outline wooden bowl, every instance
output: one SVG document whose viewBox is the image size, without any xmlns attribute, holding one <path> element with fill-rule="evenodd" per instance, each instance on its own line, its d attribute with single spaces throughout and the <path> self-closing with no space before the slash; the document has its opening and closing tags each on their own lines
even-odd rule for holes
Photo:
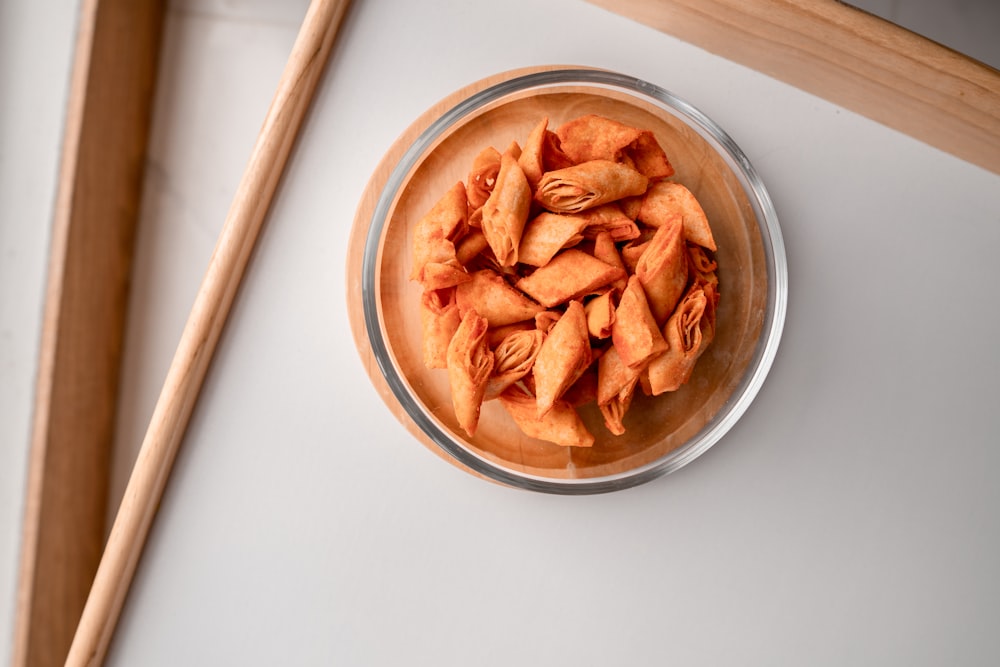
<svg viewBox="0 0 1000 667">
<path fill-rule="evenodd" d="M 625 75 L 584 68 L 535 68 L 496 75 L 455 93 L 420 117 L 391 148 L 372 177 L 357 210 L 347 261 L 348 309 L 356 345 L 370 377 L 393 414 L 426 446 L 468 471 L 510 486 L 556 493 L 596 493 L 631 487 L 682 467 L 716 443 L 744 413 L 760 387 L 775 355 L 783 323 L 787 288 L 786 262 L 775 211 L 761 182 L 736 144 L 708 118 L 669 92 Z M 420 285 L 409 280 L 414 223 L 458 180 L 465 180 L 474 156 L 490 144 L 502 150 L 513 140 L 521 142 L 544 115 L 552 127 L 589 112 L 653 131 L 675 167 L 677 179 L 696 194 L 707 214 L 716 240 L 721 295 L 716 339 L 698 362 L 690 381 L 676 392 L 648 399 L 638 391 L 625 420 L 626 434 L 617 437 L 607 432 L 597 409 L 582 408 L 581 415 L 597 440 L 592 448 L 567 448 L 525 437 L 495 400 L 484 404 L 476 437 L 468 438 L 454 419 L 446 371 L 426 369 L 421 358 Z"/>
</svg>

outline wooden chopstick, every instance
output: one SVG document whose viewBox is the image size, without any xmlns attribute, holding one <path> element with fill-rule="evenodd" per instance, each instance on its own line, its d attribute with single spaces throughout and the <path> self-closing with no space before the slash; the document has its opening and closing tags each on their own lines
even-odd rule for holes
<svg viewBox="0 0 1000 667">
<path fill-rule="evenodd" d="M 310 4 L 233 201 L 173 359 L 104 550 L 68 656 L 66 666 L 99 665 L 103 662 L 164 488 L 213 353 L 280 177 L 350 0 L 313 0 Z"/>
</svg>

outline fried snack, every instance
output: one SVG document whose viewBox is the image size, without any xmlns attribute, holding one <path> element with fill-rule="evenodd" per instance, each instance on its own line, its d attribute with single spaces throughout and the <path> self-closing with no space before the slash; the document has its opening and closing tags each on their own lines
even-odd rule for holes
<svg viewBox="0 0 1000 667">
<path fill-rule="evenodd" d="M 645 191 L 649 182 L 648 178 L 630 166 L 605 160 L 593 160 L 562 169 L 545 173 L 539 183 L 534 196 L 535 200 L 549 211 L 575 213 L 626 197 L 641 194 Z"/>
<path fill-rule="evenodd" d="M 640 235 L 640 231 L 633 218 L 628 217 L 617 203 L 613 202 L 589 209 L 577 214 L 585 219 L 587 223 L 583 230 L 585 238 L 595 239 L 598 234 L 605 232 L 609 233 L 614 242 L 628 241 L 636 238 Z"/>
<path fill-rule="evenodd" d="M 587 429 L 574 407 L 563 401 L 556 401 L 544 415 L 539 417 L 536 399 L 521 388 L 512 387 L 498 397 L 500 402 L 517 425 L 526 435 L 562 446 L 583 447 L 592 447 L 596 439 Z"/>
<path fill-rule="evenodd" d="M 643 224 L 653 227 L 659 227 L 669 223 L 671 217 L 678 214 L 682 217 L 685 240 L 713 251 L 718 250 L 705 213 L 700 203 L 690 190 L 680 183 L 668 181 L 659 181 L 651 184 L 645 195 L 637 217 Z"/>
<path fill-rule="evenodd" d="M 484 269 L 470 273 L 470 280 L 456 287 L 455 294 L 459 311 L 463 316 L 470 311 L 475 310 L 488 321 L 490 327 L 498 327 L 534 318 L 544 308 L 507 283 L 500 274 L 488 269 Z"/>
<path fill-rule="evenodd" d="M 570 301 L 566 310 L 548 333 L 535 360 L 533 372 L 538 409 L 538 416 L 542 417 L 574 382 L 580 377 L 592 361 L 592 351 L 590 346 L 584 309 L 580 301 Z"/>
<path fill-rule="evenodd" d="M 547 264 L 514 283 L 517 288 L 547 308 L 551 308 L 572 300 L 594 292 L 623 276 L 624 272 L 621 268 L 610 265 L 578 249 L 570 248 L 557 255 Z"/>
<path fill-rule="evenodd" d="M 544 159 L 548 118 L 543 118 L 535 127 L 528 136 L 518 161 L 531 189 L 534 190 L 546 169 Z"/>
<path fill-rule="evenodd" d="M 671 219 L 658 229 L 653 238 L 644 249 L 635 267 L 635 274 L 644 288 L 651 311 L 658 325 L 662 326 L 673 311 L 678 301 L 685 291 L 688 278 L 687 253 L 682 234 L 683 228 L 681 216 L 675 214 Z"/>
<path fill-rule="evenodd" d="M 482 230 L 495 257 L 501 266 L 513 266 L 518 260 L 518 248 L 530 211 L 532 192 L 524 173 L 518 164 L 516 154 L 519 150 L 508 149 L 501 157 L 501 165 L 494 188 L 483 207 Z"/>
<path fill-rule="evenodd" d="M 604 419 L 606 428 L 615 435 L 622 435 L 625 431 L 623 420 L 624 416 L 631 404 L 635 389 L 639 382 L 641 371 L 625 364 L 614 344 L 603 352 L 597 363 L 597 405 Z"/>
<path fill-rule="evenodd" d="M 612 297 L 613 291 L 609 290 L 589 300 L 585 305 L 585 312 L 587 317 L 588 331 L 591 337 L 595 339 L 605 339 L 610 337 L 615 320 L 616 312 Z"/>
<path fill-rule="evenodd" d="M 410 275 L 411 279 L 420 282 L 425 289 L 441 289 L 453 286 L 468 279 L 467 273 L 457 259 L 455 246 L 453 241 L 465 232 L 468 216 L 466 190 L 463 182 L 457 182 L 416 224 L 412 245 L 413 267 Z"/>
<path fill-rule="evenodd" d="M 486 344 L 487 320 L 473 310 L 466 312 L 450 342 L 447 351 L 447 369 L 455 414 L 459 424 L 470 437 L 474 436 L 477 428 L 488 379 L 494 366 L 494 355 Z"/>
<path fill-rule="evenodd" d="M 421 302 L 422 349 L 424 364 L 429 368 L 447 368 L 447 348 L 461 320 L 453 289 L 445 290 L 426 290 L 422 293 Z"/>
<path fill-rule="evenodd" d="M 627 280 L 627 274 L 625 265 L 622 259 L 622 256 L 610 232 L 599 232 L 594 239 L 592 251 L 594 256 L 608 264 L 622 269 L 622 276 L 609 284 L 615 290 L 620 291 L 624 290 Z"/>
<path fill-rule="evenodd" d="M 664 335 L 669 347 L 666 352 L 649 363 L 643 385 L 646 392 L 654 396 L 670 391 L 675 391 L 688 381 L 697 359 L 703 351 L 701 321 L 706 310 L 707 298 L 704 290 L 700 284 L 695 284 L 686 294 L 664 327 Z"/>
<path fill-rule="evenodd" d="M 582 233 L 588 222 L 582 216 L 559 214 L 543 211 L 529 221 L 524 229 L 518 252 L 519 262 L 536 267 L 546 266 L 561 249 L 577 245 L 584 237 Z"/>
<path fill-rule="evenodd" d="M 615 319 L 611 329 L 611 335 L 615 350 L 620 356 L 623 363 L 628 367 L 637 369 L 641 368 L 652 358 L 667 350 L 667 344 L 651 311 L 643 288 L 637 276 L 633 275 L 629 279 L 615 312 Z"/>
<path fill-rule="evenodd" d="M 651 179 L 669 177 L 675 173 L 665 153 L 651 132 L 631 127 L 608 118 L 591 114 L 574 119 L 556 129 L 564 152 L 576 163 L 599 159 L 629 164 Z"/>
<path fill-rule="evenodd" d="M 672 178 L 675 170 L 653 133 L 592 114 L 574 119 L 551 131 L 547 117 L 535 123 L 522 145 L 513 139 L 502 152 L 490 146 L 476 154 L 465 182 L 454 185 L 414 226 L 411 279 L 421 285 L 420 310 L 424 365 L 447 370 L 455 414 L 462 429 L 472 437 L 478 428 L 482 402 L 497 399 L 525 434 L 563 446 L 590 447 L 595 443 L 576 408 L 596 404 L 608 433 L 622 436 L 637 386 L 653 397 L 679 388 L 689 381 L 696 362 L 715 338 L 720 295 L 716 245 L 705 211 L 692 191 Z"/>
<path fill-rule="evenodd" d="M 472 209 L 478 209 L 484 205 L 494 188 L 501 164 L 501 154 L 495 147 L 486 147 L 474 158 L 467 181 L 468 199 L 469 204 Z"/>
<path fill-rule="evenodd" d="M 484 400 L 491 400 L 496 398 L 508 388 L 530 372 L 537 357 L 543 341 L 545 337 L 544 333 L 536 329 L 515 331 L 504 338 L 494 350 L 494 368 L 487 384 Z"/>
</svg>

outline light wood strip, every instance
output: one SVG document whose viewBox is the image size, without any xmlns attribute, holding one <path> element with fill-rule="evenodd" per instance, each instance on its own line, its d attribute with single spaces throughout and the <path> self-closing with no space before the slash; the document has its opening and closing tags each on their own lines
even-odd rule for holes
<svg viewBox="0 0 1000 667">
<path fill-rule="evenodd" d="M 99 560 L 105 536 L 109 470 L 129 279 L 159 49 L 164 3 L 160 0 L 84 0 L 81 4 L 54 215 L 28 471 L 13 657 L 13 666 L 49 667 L 63 664 Z"/>
<path fill-rule="evenodd" d="M 279 181 L 348 6 L 349 0 L 313 0 L 306 14 L 229 211 L 169 369 L 103 553 L 66 661 L 67 667 L 102 665 L 170 473 L 221 333 Z"/>
<path fill-rule="evenodd" d="M 596 4 L 824 98 L 993 172 L 1000 173 L 1000 72 L 988 66 L 880 18 L 833 0 L 588 0 Z"/>
</svg>

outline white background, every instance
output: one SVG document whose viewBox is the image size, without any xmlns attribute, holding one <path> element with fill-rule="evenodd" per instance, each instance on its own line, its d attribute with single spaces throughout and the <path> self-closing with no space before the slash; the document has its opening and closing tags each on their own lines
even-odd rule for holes
<svg viewBox="0 0 1000 667">
<path fill-rule="evenodd" d="M 577 0 L 407 3 L 361 0 L 353 5 L 222 339 L 135 580 L 109 658 L 109 665 L 427 664 L 984 665 L 1000 662 L 1000 586 L 992 565 L 1000 559 L 999 435 L 1000 321 L 992 288 L 1000 278 L 1000 177 L 743 67 Z M 413 440 L 380 402 L 355 352 L 346 315 L 344 260 L 355 207 L 378 160 L 417 115 L 456 89 L 497 71 L 551 62 L 590 65 L 626 72 L 670 89 L 699 107 L 729 132 L 755 165 L 775 201 L 787 249 L 790 279 L 788 319 L 778 357 L 758 398 L 738 425 L 706 455 L 675 474 L 630 491 L 578 499 L 502 489 L 454 469 Z M 120 494 L 205 266 L 306 7 L 306 2 L 172 2 L 166 32 L 128 332 L 114 483 Z M 36 6 L 18 9 L 64 50 L 46 51 L 44 85 L 22 83 L 45 113 L 19 108 L 5 127 L 38 123 L 31 209 L 3 210 L 3 368 L 3 435 L 2 574 L 15 581 L 21 482 L 31 396 L 14 390 L 30 386 L 47 239 L 36 227 L 49 219 L 73 23 L 72 4 L 55 22 Z M 4 157 L 1 207 L 20 172 Z M 13 592 L 0 601 L 0 620 L 12 625 Z M 11 366 L 23 380 L 11 390 L 5 375 Z"/>
</svg>

